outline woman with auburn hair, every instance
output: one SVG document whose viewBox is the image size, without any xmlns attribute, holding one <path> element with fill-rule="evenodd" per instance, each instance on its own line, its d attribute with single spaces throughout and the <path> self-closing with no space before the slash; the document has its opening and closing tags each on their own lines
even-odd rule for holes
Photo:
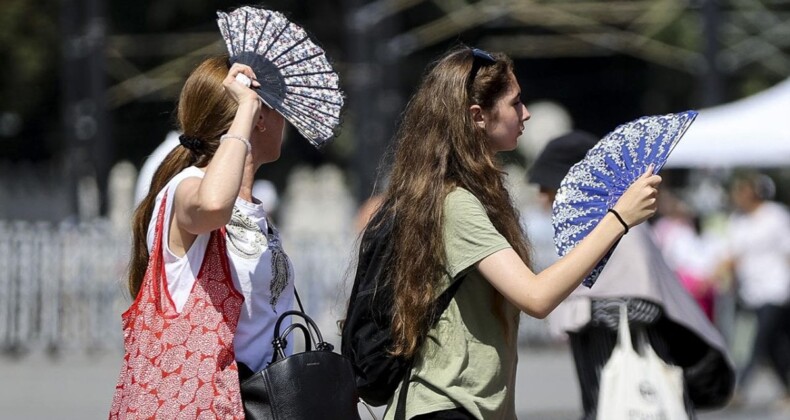
<svg viewBox="0 0 790 420">
<path fill-rule="evenodd" d="M 503 181 L 504 174 L 496 162 L 497 152 L 513 150 L 530 115 L 521 100 L 521 90 L 513 72 L 513 62 L 504 55 L 461 46 L 443 55 L 428 71 L 406 108 L 396 137 L 394 160 L 382 206 L 367 229 L 377 229 L 376 221 L 393 220 L 393 255 L 385 268 L 393 281 L 392 355 L 412 360 L 404 417 L 414 419 L 515 419 L 514 399 L 519 311 L 542 319 L 567 297 L 625 232 L 624 224 L 634 226 L 655 214 L 656 189 L 661 179 L 650 171 L 642 175 L 623 195 L 614 207 L 624 223 L 609 213 L 572 252 L 539 274 L 530 271 L 530 249 Z M 464 279 L 447 308 L 434 323 L 430 315 L 437 298 L 449 285 Z M 402 384 L 389 402 L 385 418 L 394 419 Z"/>
<path fill-rule="evenodd" d="M 276 316 L 292 308 L 294 296 L 292 268 L 281 247 L 278 232 L 270 224 L 261 203 L 251 195 L 255 172 L 264 164 L 279 159 L 283 137 L 284 117 L 263 104 L 255 90 L 236 79 L 241 73 L 251 80 L 252 88 L 260 86 L 251 67 L 237 63 L 230 66 L 228 56 L 205 59 L 188 77 L 180 95 L 177 111 L 180 141 L 155 172 L 148 194 L 133 213 L 133 247 L 127 286 L 134 301 L 123 317 L 126 354 L 111 410 L 111 418 L 175 418 L 179 413 L 186 418 L 244 418 L 244 413 L 239 393 L 239 368 L 259 371 L 273 356 L 272 336 Z"/>
</svg>

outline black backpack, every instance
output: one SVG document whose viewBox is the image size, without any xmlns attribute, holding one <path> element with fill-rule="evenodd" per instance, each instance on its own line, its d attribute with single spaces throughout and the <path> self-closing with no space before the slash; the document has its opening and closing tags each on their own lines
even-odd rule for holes
<svg viewBox="0 0 790 420">
<path fill-rule="evenodd" d="M 392 239 L 393 219 L 388 211 L 379 211 L 370 222 L 361 239 L 356 272 L 341 335 L 341 353 L 352 361 L 355 368 L 356 382 L 359 395 L 366 403 L 375 406 L 385 405 L 397 388 L 400 382 L 407 379 L 411 366 L 411 360 L 393 356 L 389 351 L 392 347 L 391 328 L 393 292 L 389 275 L 385 268 L 392 257 Z M 435 323 L 443 311 L 447 308 L 462 280 L 458 279 L 437 299 L 433 319 Z M 404 406 L 406 392 L 402 392 L 397 405 Z"/>
</svg>

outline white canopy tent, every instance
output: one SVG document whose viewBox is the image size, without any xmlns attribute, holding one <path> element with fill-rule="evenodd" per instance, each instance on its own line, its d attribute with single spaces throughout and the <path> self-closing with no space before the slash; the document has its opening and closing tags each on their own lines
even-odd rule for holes
<svg viewBox="0 0 790 420">
<path fill-rule="evenodd" d="M 769 167 L 790 166 L 790 78 L 773 87 L 749 97 L 727 104 L 701 110 L 697 118 L 677 145 L 666 163 L 666 167 L 723 167 L 742 166 Z"/>
</svg>

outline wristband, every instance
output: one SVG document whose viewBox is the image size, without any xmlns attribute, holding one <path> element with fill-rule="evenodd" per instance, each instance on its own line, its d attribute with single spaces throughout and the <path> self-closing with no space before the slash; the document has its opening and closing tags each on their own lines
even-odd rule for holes
<svg viewBox="0 0 790 420">
<path fill-rule="evenodd" d="M 606 211 L 612 213 L 618 220 L 622 225 L 624 227 L 624 231 L 623 235 L 627 234 L 629 230 L 629 228 L 627 224 L 624 220 L 619 214 L 619 213 L 612 208 L 611 208 Z"/>
<path fill-rule="evenodd" d="M 220 143 L 227 139 L 235 139 L 240 141 L 244 143 L 247 149 L 247 153 L 251 153 L 251 145 L 249 141 L 249 140 L 243 137 L 230 134 L 225 134 L 220 137 Z"/>
</svg>

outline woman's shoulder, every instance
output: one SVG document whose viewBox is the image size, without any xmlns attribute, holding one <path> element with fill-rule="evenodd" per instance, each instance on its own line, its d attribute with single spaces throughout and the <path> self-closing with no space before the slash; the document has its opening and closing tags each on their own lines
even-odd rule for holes
<svg viewBox="0 0 790 420">
<path fill-rule="evenodd" d="M 786 220 L 790 219 L 790 214 L 787 207 L 783 204 L 778 202 L 770 201 L 766 201 L 761 207 L 764 213 L 768 213 L 773 217 Z"/>
<path fill-rule="evenodd" d="M 192 177 L 203 178 L 205 174 L 204 171 L 195 166 L 190 166 L 185 168 L 173 177 L 173 178 L 169 183 L 173 183 L 174 181 L 179 182 L 184 179 Z"/>
<path fill-rule="evenodd" d="M 158 191 L 154 203 L 161 203 L 167 191 L 168 199 L 166 205 L 168 206 L 172 205 L 175 190 L 183 179 L 191 177 L 197 177 L 202 178 L 204 174 L 203 171 L 196 167 L 191 166 L 184 169 L 169 180 L 162 189 Z M 151 223 L 155 222 L 158 212 L 159 207 L 158 204 L 153 207 Z"/>
<path fill-rule="evenodd" d="M 470 205 L 468 204 L 477 205 L 481 205 L 479 199 L 472 193 L 464 187 L 456 187 L 448 193 L 445 199 L 445 206 L 452 205 Z"/>
<path fill-rule="evenodd" d="M 444 204 L 444 214 L 446 220 L 455 220 L 466 223 L 473 219 L 480 217 L 486 216 L 486 212 L 484 207 L 480 200 L 472 193 L 468 190 L 462 187 L 457 187 L 446 196 Z"/>
<path fill-rule="evenodd" d="M 185 179 L 195 177 L 199 178 L 203 178 L 204 172 L 200 169 L 194 166 L 190 166 L 185 168 L 171 178 L 162 189 L 158 193 L 158 198 L 161 198 L 165 191 L 170 191 L 171 196 L 174 192 L 175 188 Z"/>
</svg>

